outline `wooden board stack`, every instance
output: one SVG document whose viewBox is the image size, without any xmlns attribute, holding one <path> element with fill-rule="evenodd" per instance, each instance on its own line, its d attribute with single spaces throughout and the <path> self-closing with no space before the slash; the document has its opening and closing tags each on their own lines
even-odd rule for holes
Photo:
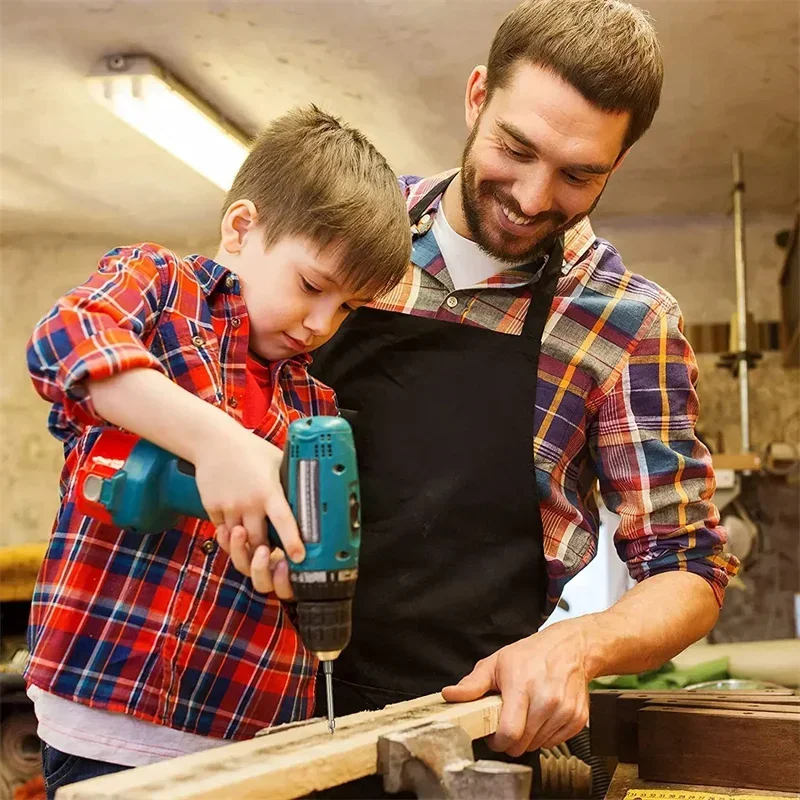
<svg viewBox="0 0 800 800">
<path fill-rule="evenodd" d="M 608 690 L 591 693 L 590 722 L 593 754 L 618 758 L 622 762 L 639 764 L 639 778 L 645 780 L 800 792 L 800 698 L 789 691 L 708 693 L 671 691 L 629 692 Z"/>
</svg>

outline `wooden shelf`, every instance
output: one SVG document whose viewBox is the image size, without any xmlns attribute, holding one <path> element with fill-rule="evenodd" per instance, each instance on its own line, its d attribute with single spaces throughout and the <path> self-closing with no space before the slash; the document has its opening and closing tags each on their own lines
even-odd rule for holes
<svg viewBox="0 0 800 800">
<path fill-rule="evenodd" d="M 758 471 L 761 467 L 761 459 L 757 454 L 745 452 L 743 453 L 722 453 L 712 454 L 712 463 L 715 470 L 720 470 L 725 469 L 739 471 Z"/>
<path fill-rule="evenodd" d="M 0 547 L 0 602 L 17 601 L 27 601 L 31 599 L 37 576 L 47 548 L 47 543 L 29 543 L 15 546 Z"/>
</svg>

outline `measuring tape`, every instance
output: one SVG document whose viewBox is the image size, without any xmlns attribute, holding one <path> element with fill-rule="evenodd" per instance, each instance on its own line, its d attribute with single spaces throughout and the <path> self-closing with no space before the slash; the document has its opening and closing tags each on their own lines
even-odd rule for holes
<svg viewBox="0 0 800 800">
<path fill-rule="evenodd" d="M 756 795 L 752 794 L 743 795 L 739 794 L 722 794 L 714 792 L 693 791 L 654 789 L 629 789 L 625 796 L 625 800 L 782 800 L 787 796 L 779 797 L 775 795 L 763 794 Z"/>
</svg>

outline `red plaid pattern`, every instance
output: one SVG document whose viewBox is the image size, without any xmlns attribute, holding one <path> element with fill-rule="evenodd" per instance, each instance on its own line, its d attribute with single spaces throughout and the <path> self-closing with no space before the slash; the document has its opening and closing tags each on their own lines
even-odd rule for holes
<svg viewBox="0 0 800 800">
<path fill-rule="evenodd" d="M 273 596 L 259 595 L 216 546 L 212 524 L 188 519 L 177 528 L 152 537 L 120 530 L 81 515 L 75 507 L 75 477 L 104 424 L 95 412 L 84 386 L 87 379 L 101 379 L 135 368 L 157 368 L 182 387 L 242 421 L 249 332 L 247 311 L 236 275 L 199 254 L 181 258 L 154 243 L 117 248 L 105 256 L 90 279 L 64 296 L 37 325 L 28 349 L 29 370 L 38 393 L 53 404 L 48 427 L 64 443 L 66 460 L 61 480 L 62 501 L 33 598 L 29 634 L 30 657 L 26 679 L 46 691 L 94 707 L 121 712 L 177 729 L 218 738 L 247 738 L 263 727 L 306 717 L 312 712 L 316 661 L 303 647 L 281 603 Z M 282 447 L 291 421 L 305 415 L 337 414 L 333 392 L 307 375 L 308 355 L 271 364 L 272 404 L 254 433 Z"/>
</svg>

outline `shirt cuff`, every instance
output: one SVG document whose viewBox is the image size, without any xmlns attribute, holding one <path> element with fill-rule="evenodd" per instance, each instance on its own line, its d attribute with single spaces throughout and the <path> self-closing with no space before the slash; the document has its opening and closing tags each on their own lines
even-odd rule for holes
<svg viewBox="0 0 800 800">
<path fill-rule="evenodd" d="M 654 575 L 675 571 L 686 571 L 697 575 L 705 580 L 712 588 L 719 607 L 722 607 L 726 588 L 730 578 L 734 577 L 739 569 L 739 560 L 731 554 L 722 552 L 716 553 L 695 553 L 687 550 L 678 556 L 675 552 L 652 561 L 642 561 L 629 565 L 630 575 L 638 582 Z"/>
</svg>

